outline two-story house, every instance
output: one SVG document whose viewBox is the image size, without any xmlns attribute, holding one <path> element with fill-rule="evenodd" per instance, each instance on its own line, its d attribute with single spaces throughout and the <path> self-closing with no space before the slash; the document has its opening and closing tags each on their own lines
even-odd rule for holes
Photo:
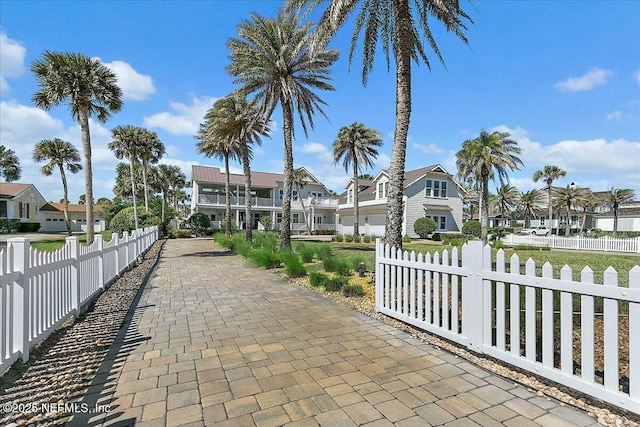
<svg viewBox="0 0 640 427">
<path fill-rule="evenodd" d="M 406 172 L 404 176 L 403 213 L 402 234 L 412 237 L 418 237 L 413 228 L 415 221 L 422 217 L 430 217 L 435 221 L 438 232 L 461 232 L 463 223 L 463 196 L 465 191 L 441 165 L 437 164 Z M 381 170 L 372 181 L 359 180 L 359 229 L 361 234 L 372 236 L 384 236 L 385 230 L 387 196 L 389 184 L 389 174 L 387 170 Z M 356 191 L 353 178 L 345 185 L 346 191 L 340 196 L 337 214 L 337 230 L 339 234 L 353 234 L 354 212 L 354 192 Z"/>
<path fill-rule="evenodd" d="M 330 190 L 311 174 L 307 171 L 308 178 L 305 185 L 299 189 L 293 186 L 291 209 L 291 229 L 295 232 L 327 230 L 335 230 L 335 213 L 338 202 L 331 194 Z M 212 228 L 219 228 L 225 216 L 227 195 L 225 191 L 226 173 L 215 167 L 192 165 L 192 182 L 191 213 L 204 213 L 210 217 Z M 253 229 L 263 229 L 260 218 L 266 215 L 271 216 L 271 226 L 274 231 L 280 229 L 282 218 L 282 206 L 284 174 L 251 171 L 252 187 L 250 196 L 252 205 Z M 231 185 L 229 197 L 231 201 L 231 216 L 242 230 L 246 225 L 245 210 L 245 175 L 231 173 L 229 176 Z M 305 216 L 306 212 L 307 224 L 305 224 Z"/>
</svg>

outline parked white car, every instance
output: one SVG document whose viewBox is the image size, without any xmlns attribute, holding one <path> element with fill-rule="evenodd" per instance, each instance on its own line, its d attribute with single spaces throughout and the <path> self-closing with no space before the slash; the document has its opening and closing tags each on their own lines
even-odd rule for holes
<svg viewBox="0 0 640 427">
<path fill-rule="evenodd" d="M 533 234 L 538 235 L 545 236 L 549 235 L 550 231 L 546 226 L 539 226 L 537 227 L 525 228 L 520 231 L 521 234 Z"/>
</svg>

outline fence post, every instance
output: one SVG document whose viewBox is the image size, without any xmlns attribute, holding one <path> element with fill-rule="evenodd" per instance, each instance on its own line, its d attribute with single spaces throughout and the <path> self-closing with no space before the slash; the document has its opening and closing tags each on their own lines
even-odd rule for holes
<svg viewBox="0 0 640 427">
<path fill-rule="evenodd" d="M 467 242 L 462 248 L 462 267 L 467 269 L 467 274 L 462 277 L 462 285 L 463 289 L 462 302 L 462 333 L 468 340 L 467 346 L 471 351 L 481 352 L 483 332 L 482 328 L 484 324 L 483 317 L 483 312 L 485 308 L 482 303 L 483 299 L 482 273 L 483 265 L 483 241 L 473 240 Z"/>
<path fill-rule="evenodd" d="M 95 234 L 95 244 L 98 251 L 98 276 L 100 281 L 99 286 L 101 290 L 104 290 L 105 285 L 104 272 L 104 242 L 102 234 Z"/>
<path fill-rule="evenodd" d="M 640 400 L 640 310 L 640 303 L 629 302 L 629 307 L 629 387 L 629 394 L 631 399 Z M 635 265 L 629 272 L 629 289 L 640 289 L 640 266 Z"/>
<path fill-rule="evenodd" d="M 73 261 L 70 267 L 71 272 L 70 276 L 71 294 L 71 298 L 72 308 L 74 312 L 74 316 L 78 317 L 80 313 L 80 272 L 79 251 L 79 241 L 77 236 L 70 236 L 66 238 L 67 245 L 69 245 L 70 253 L 70 257 Z"/>
<path fill-rule="evenodd" d="M 20 272 L 20 278 L 15 282 L 16 286 L 13 289 L 13 323 L 14 327 L 13 338 L 13 342 L 8 344 L 13 346 L 13 351 L 20 351 L 22 356 L 22 361 L 27 362 L 29 358 L 30 343 L 29 336 L 29 320 L 31 316 L 29 308 L 29 289 L 30 243 L 29 239 L 23 238 L 11 238 L 7 240 L 7 253 L 12 255 L 12 271 Z"/>
<path fill-rule="evenodd" d="M 375 278 L 375 307 L 377 312 L 382 306 L 382 299 L 383 295 L 382 284 L 382 266 L 380 260 L 383 254 L 381 239 L 376 237 L 375 252 L 375 266 L 374 270 Z"/>
<path fill-rule="evenodd" d="M 111 239 L 111 243 L 115 249 L 113 252 L 115 257 L 115 268 L 116 276 L 120 277 L 120 270 L 121 268 L 119 262 L 119 234 L 114 232 L 112 235 Z"/>
<path fill-rule="evenodd" d="M 639 236 L 637 237 L 636 238 L 636 252 L 640 254 L 640 236 Z"/>
</svg>

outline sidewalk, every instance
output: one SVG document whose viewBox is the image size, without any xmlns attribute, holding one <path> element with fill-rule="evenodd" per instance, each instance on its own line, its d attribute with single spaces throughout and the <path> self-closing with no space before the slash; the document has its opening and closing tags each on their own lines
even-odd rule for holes
<svg viewBox="0 0 640 427">
<path fill-rule="evenodd" d="M 109 413 L 76 415 L 67 425 L 74 426 L 316 426 L 523 426 L 596 426 L 596 421 L 578 410 L 541 397 L 453 355 L 434 348 L 400 331 L 315 293 L 295 286 L 268 272 L 252 267 L 241 257 L 228 255 L 208 239 L 179 239 L 166 241 L 157 269 L 141 295 L 130 323 L 124 327 L 83 400 L 91 409 L 97 403 L 110 409 Z"/>
</svg>

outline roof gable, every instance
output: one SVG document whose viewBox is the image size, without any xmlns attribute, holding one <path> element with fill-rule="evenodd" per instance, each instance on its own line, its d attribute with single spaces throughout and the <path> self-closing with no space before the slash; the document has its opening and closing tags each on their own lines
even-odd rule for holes
<svg viewBox="0 0 640 427">
<path fill-rule="evenodd" d="M 24 183 L 0 183 L 0 198 L 14 198 L 18 196 L 29 188 L 33 186 L 33 184 Z"/>
</svg>

